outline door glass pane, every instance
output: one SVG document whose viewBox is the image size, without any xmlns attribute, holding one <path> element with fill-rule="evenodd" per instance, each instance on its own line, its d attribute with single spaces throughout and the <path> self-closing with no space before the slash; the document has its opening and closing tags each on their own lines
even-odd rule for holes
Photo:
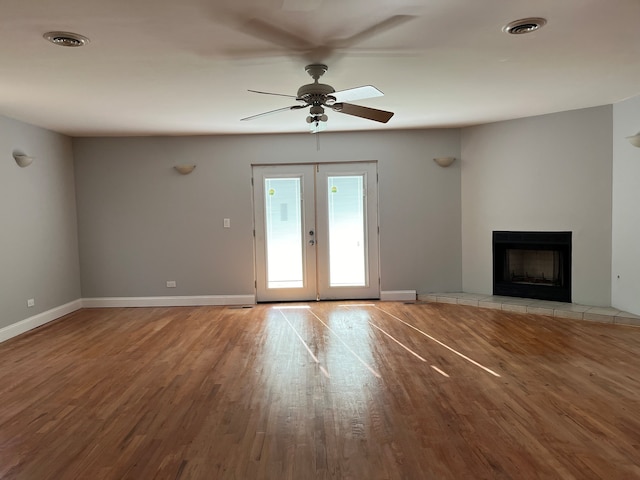
<svg viewBox="0 0 640 480">
<path fill-rule="evenodd" d="M 364 175 L 353 175 L 351 176 L 328 176 L 329 262 L 329 282 L 331 287 L 348 286 L 366 286 L 365 242 Z"/>
<path fill-rule="evenodd" d="M 300 288 L 304 287 L 303 276 L 303 253 L 301 185 L 301 178 L 265 178 L 265 222 L 266 230 L 265 234 L 267 258 L 267 288 Z"/>
</svg>

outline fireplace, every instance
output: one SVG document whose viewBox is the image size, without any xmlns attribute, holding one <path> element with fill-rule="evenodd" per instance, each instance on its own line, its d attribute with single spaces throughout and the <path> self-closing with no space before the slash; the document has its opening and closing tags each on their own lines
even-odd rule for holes
<svg viewBox="0 0 640 480">
<path fill-rule="evenodd" d="M 571 264 L 572 232 L 533 232 L 511 231 L 493 231 L 493 294 L 499 295 L 567 302 L 571 302 Z"/>
</svg>

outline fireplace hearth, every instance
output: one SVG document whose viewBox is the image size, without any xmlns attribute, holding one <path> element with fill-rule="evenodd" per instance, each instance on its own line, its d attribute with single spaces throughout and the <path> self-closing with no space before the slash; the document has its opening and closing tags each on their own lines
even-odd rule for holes
<svg viewBox="0 0 640 480">
<path fill-rule="evenodd" d="M 535 232 L 513 231 L 493 231 L 493 295 L 499 295 L 565 302 L 571 302 L 571 264 L 572 232 Z"/>
</svg>

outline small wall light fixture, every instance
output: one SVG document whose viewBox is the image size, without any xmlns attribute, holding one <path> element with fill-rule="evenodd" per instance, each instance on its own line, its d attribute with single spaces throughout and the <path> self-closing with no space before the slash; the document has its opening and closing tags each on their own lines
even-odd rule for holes
<svg viewBox="0 0 640 480">
<path fill-rule="evenodd" d="M 196 165 L 177 165 L 173 167 L 178 172 L 183 175 L 187 175 L 189 174 L 195 169 Z"/>
<path fill-rule="evenodd" d="M 442 167 L 447 167 L 451 165 L 455 160 L 455 157 L 438 157 L 433 159 L 435 163 Z"/>
<path fill-rule="evenodd" d="M 14 151 L 13 153 L 13 157 L 17 164 L 19 166 L 23 168 L 28 166 L 32 163 L 33 159 L 33 157 L 27 155 L 22 152 L 18 151 Z"/>
<path fill-rule="evenodd" d="M 626 137 L 629 142 L 634 146 L 640 148 L 640 133 L 637 134 L 632 136 Z"/>
</svg>

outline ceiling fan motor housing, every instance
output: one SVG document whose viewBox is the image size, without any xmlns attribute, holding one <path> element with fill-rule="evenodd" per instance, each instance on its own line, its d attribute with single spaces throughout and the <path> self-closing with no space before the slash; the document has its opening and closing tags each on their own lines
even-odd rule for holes
<svg viewBox="0 0 640 480">
<path fill-rule="evenodd" d="M 313 83 L 304 85 L 298 89 L 297 98 L 307 101 L 307 103 L 312 104 L 318 102 L 321 104 L 323 103 L 327 96 L 335 92 L 335 90 L 332 86 L 325 84 L 317 83 Z"/>
</svg>

